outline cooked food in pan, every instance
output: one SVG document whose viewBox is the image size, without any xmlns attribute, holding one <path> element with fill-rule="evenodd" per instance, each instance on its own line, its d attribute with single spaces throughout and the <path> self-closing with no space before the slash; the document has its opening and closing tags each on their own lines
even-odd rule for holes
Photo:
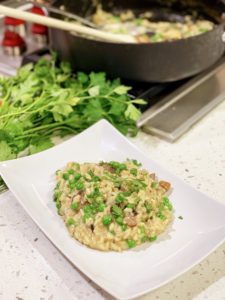
<svg viewBox="0 0 225 300">
<path fill-rule="evenodd" d="M 118 15 L 115 15 L 105 11 L 99 6 L 95 14 L 93 14 L 91 18 L 92 22 L 99 26 L 102 30 L 114 33 L 126 34 L 134 36 L 138 42 L 143 43 L 151 43 L 176 40 L 198 35 L 209 30 L 213 29 L 214 25 L 211 21 L 200 19 L 195 20 L 192 16 L 188 15 L 184 16 L 181 21 L 156 21 L 151 21 L 152 13 L 150 12 L 143 13 L 137 16 L 130 10 L 123 12 Z"/>
<path fill-rule="evenodd" d="M 134 160 L 128 160 L 122 163 L 116 161 L 95 163 L 85 163 L 81 164 L 73 162 L 68 163 L 65 168 L 56 172 L 56 176 L 57 184 L 54 191 L 54 198 L 59 213 L 62 217 L 72 237 L 89 247 L 105 251 L 120 251 L 132 248 L 143 243 L 154 241 L 160 233 L 164 232 L 168 225 L 172 221 L 173 209 L 168 196 L 168 192 L 171 188 L 169 183 L 165 181 L 158 181 L 155 174 L 151 174 L 141 168 L 141 164 Z"/>
</svg>

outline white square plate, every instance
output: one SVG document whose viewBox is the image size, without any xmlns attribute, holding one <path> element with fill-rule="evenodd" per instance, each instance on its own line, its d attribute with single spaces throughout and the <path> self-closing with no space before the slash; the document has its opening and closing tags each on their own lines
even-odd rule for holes
<svg viewBox="0 0 225 300">
<path fill-rule="evenodd" d="M 80 134 L 57 146 L 38 154 L 27 157 L 0 163 L 0 173 L 9 187 L 26 211 L 55 245 L 72 263 L 101 287 L 117 298 L 122 299 L 128 299 L 142 295 L 168 282 L 184 272 L 199 262 L 225 240 L 225 206 L 211 199 L 195 190 L 163 168 L 151 161 L 106 121 L 102 120 Z M 97 162 L 101 160 L 115 160 L 122 161 L 128 158 L 138 159 L 146 169 L 157 174 L 159 178 L 172 182 L 173 192 L 170 198 L 175 210 L 174 222 L 170 228 L 155 242 L 150 245 L 146 245 L 120 253 L 99 251 L 90 249 L 71 238 L 63 222 L 56 212 L 55 204 L 52 199 L 54 184 L 54 175 L 56 170 L 62 168 L 68 161 L 89 162 Z M 183 220 L 178 219 L 179 215 L 183 215 Z"/>
</svg>

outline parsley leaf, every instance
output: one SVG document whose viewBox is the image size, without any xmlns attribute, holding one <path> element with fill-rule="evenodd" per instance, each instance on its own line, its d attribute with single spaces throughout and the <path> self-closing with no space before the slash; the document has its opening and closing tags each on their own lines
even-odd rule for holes
<svg viewBox="0 0 225 300">
<path fill-rule="evenodd" d="M 108 80 L 104 72 L 86 74 L 83 72 L 72 73 L 72 69 L 69 63 L 63 62 L 56 64 L 57 55 L 53 53 L 51 60 L 41 59 L 35 64 L 27 64 L 19 69 L 14 77 L 4 78 L 0 78 L 0 161 L 16 158 L 24 153 L 33 154 L 53 146 L 51 141 L 52 137 L 58 136 L 62 137 L 67 135 L 76 134 L 82 131 L 101 119 L 104 118 L 124 134 L 134 136 L 138 133 L 136 122 L 140 115 L 140 111 L 134 104 L 141 105 L 146 101 L 139 99 L 131 99 L 127 92 L 131 89 L 128 86 L 122 85 L 119 79 L 112 80 Z"/>
<path fill-rule="evenodd" d="M 8 160 L 13 159 L 17 156 L 13 153 L 13 152 L 12 148 L 4 141 L 1 141 L 0 144 L 0 161 Z"/>
</svg>

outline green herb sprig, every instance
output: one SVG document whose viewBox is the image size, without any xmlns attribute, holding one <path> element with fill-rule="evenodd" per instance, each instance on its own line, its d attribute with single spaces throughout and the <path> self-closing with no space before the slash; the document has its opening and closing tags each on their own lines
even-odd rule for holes
<svg viewBox="0 0 225 300">
<path fill-rule="evenodd" d="M 137 119 L 140 117 L 141 112 L 135 105 L 142 105 L 146 102 L 141 99 L 131 99 L 128 94 L 130 88 L 121 84 L 119 79 L 108 81 L 105 73 L 93 73 L 87 74 L 80 72 L 73 74 L 70 65 L 64 61 L 56 66 L 56 56 L 50 60 L 40 59 L 37 64 L 27 64 L 19 69 L 16 76 L 8 78 L 0 78 L 0 161 L 8 160 L 16 158 L 22 153 L 28 155 L 36 153 L 46 149 L 54 145 L 52 139 L 55 135 L 61 137 L 72 134 L 77 134 L 103 118 L 107 120 L 125 135 L 135 136 L 138 131 L 136 124 Z"/>
<path fill-rule="evenodd" d="M 55 58 L 49 61 L 42 59 L 35 65 L 28 64 L 19 69 L 15 77 L 0 79 L 0 161 L 16 158 L 20 152 L 27 148 L 27 154 L 32 154 L 43 150 L 53 146 L 51 139 L 54 136 L 64 136 L 70 134 L 77 134 L 104 117 L 124 134 L 127 135 L 135 136 L 138 130 L 136 124 L 137 119 L 140 117 L 140 110 L 134 106 L 137 104 L 141 105 L 146 102 L 141 99 L 137 99 L 131 100 L 128 94 L 130 87 L 123 86 L 118 79 L 110 81 L 106 79 L 106 73 L 93 73 L 87 74 L 80 72 L 74 75 L 68 63 L 63 62 L 57 67 L 55 63 Z"/>
</svg>

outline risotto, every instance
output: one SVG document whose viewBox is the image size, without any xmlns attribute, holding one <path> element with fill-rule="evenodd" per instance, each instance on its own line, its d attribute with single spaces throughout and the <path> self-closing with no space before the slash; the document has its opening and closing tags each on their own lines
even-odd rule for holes
<svg viewBox="0 0 225 300">
<path fill-rule="evenodd" d="M 149 12 L 136 16 L 134 14 L 131 10 L 129 10 L 118 15 L 114 15 L 101 9 L 101 6 L 98 6 L 96 13 L 91 17 L 92 22 L 99 26 L 102 30 L 114 33 L 127 34 L 135 37 L 138 43 L 153 43 L 165 41 L 169 41 L 176 40 L 198 35 L 213 29 L 214 25 L 211 21 L 203 19 L 198 19 L 194 18 L 190 15 L 184 16 L 182 20 L 178 21 L 155 21 L 151 20 L 153 14 Z"/>
<path fill-rule="evenodd" d="M 54 199 L 59 215 L 61 215 L 72 237 L 89 247 L 105 251 L 113 250 L 118 251 L 129 249 L 146 242 L 152 242 L 156 240 L 158 235 L 163 232 L 171 221 L 173 208 L 167 195 L 171 187 L 169 182 L 157 180 L 156 175 L 152 174 L 141 168 L 141 164 L 135 160 L 128 160 L 122 163 L 116 161 L 95 163 L 85 163 L 81 164 L 74 162 L 68 163 L 65 168 L 56 172 L 56 177 L 57 183 L 54 192 Z"/>
</svg>

